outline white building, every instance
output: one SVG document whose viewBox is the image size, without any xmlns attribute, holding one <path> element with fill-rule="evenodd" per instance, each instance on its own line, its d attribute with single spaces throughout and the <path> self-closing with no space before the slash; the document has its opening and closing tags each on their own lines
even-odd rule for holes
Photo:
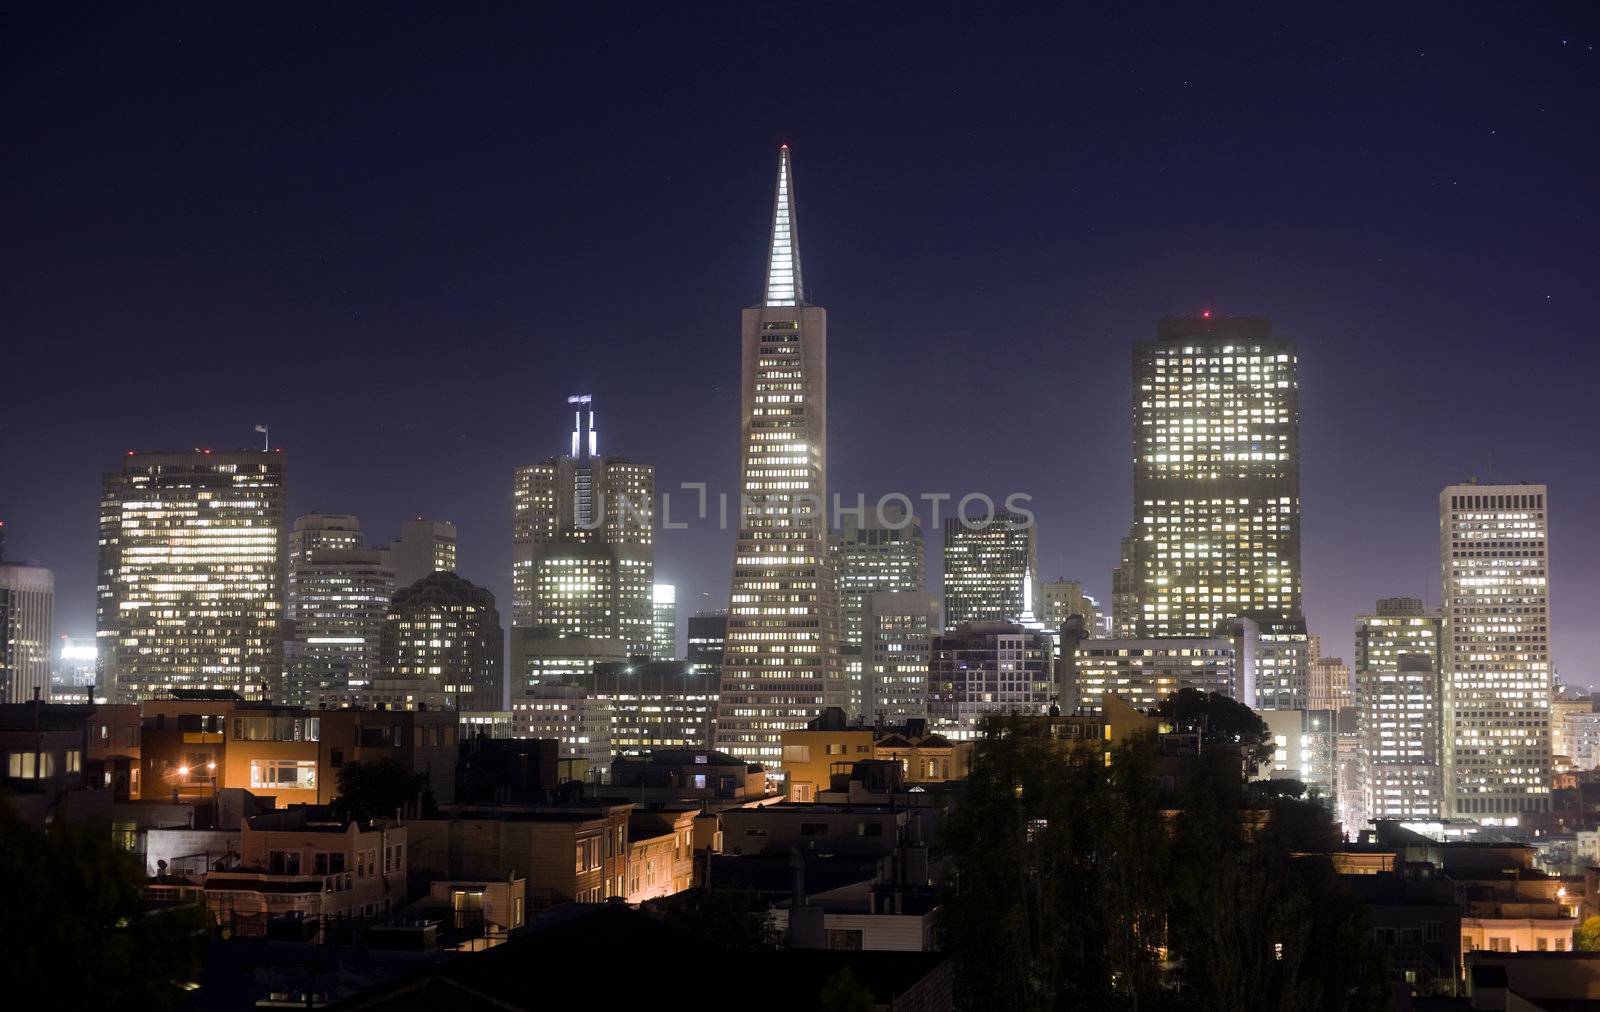
<svg viewBox="0 0 1600 1012">
<path fill-rule="evenodd" d="M 1547 490 L 1543 485 L 1463 485 L 1447 486 L 1440 494 L 1440 541 L 1443 584 L 1443 743 L 1445 814 L 1491 825 L 1516 825 L 1522 812 L 1550 809 L 1551 754 L 1550 713 L 1552 694 L 1548 595 Z"/>
</svg>

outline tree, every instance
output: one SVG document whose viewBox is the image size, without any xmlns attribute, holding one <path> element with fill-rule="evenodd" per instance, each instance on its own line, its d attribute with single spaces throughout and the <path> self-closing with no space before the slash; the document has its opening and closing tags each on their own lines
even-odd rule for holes
<svg viewBox="0 0 1600 1012">
<path fill-rule="evenodd" d="M 943 826 L 943 842 L 958 868 L 941 899 L 937 925 L 942 944 L 955 957 L 957 998 L 961 1006 L 1039 1009 L 1059 1007 L 1129 1008 L 1148 1003 L 1159 985 L 1158 958 L 1164 854 L 1152 741 L 1142 736 L 1113 751 L 1109 768 L 1097 742 L 1070 747 L 1050 735 L 1045 724 L 1029 717 L 995 716 L 986 720 L 974 748 L 965 793 Z"/>
<path fill-rule="evenodd" d="M 824 981 L 818 995 L 818 1007 L 825 1012 L 870 1012 L 878 1006 L 872 993 L 848 966 L 842 966 Z"/>
<path fill-rule="evenodd" d="M 348 818 L 366 820 L 378 817 L 392 817 L 397 810 L 416 803 L 425 816 L 437 809 L 423 774 L 413 773 L 394 760 L 386 759 L 346 763 L 339 767 L 337 777 L 339 794 L 334 803 L 336 808 Z"/>
<path fill-rule="evenodd" d="M 1600 951 L 1600 916 L 1591 916 L 1583 921 L 1575 933 L 1574 948 L 1583 951 Z"/>
<path fill-rule="evenodd" d="M 1206 693 L 1193 688 L 1184 688 L 1159 703 L 1158 714 L 1176 726 L 1198 728 L 1204 742 L 1219 744 L 1237 744 L 1244 748 L 1247 758 L 1256 767 L 1273 759 L 1275 748 L 1271 733 L 1266 723 L 1249 707 L 1221 693 Z"/>
<path fill-rule="evenodd" d="M 186 905 L 155 912 L 148 909 L 141 895 L 144 873 L 136 857 L 117 848 L 108 837 L 73 825 L 56 825 L 39 832 L 19 820 L 7 800 L 0 796 L 0 866 L 10 869 L 0 924 L 0 974 L 13 994 L 49 995 L 51 1003 L 65 1009 L 170 1009 L 186 994 L 181 985 L 197 980 L 210 926 L 202 907 Z"/>
<path fill-rule="evenodd" d="M 697 939 L 709 947 L 724 951 L 749 951 L 777 947 L 779 934 L 769 917 L 769 907 L 757 892 L 736 886 L 701 888 L 668 897 L 653 904 L 661 913 L 663 923 Z"/>
</svg>

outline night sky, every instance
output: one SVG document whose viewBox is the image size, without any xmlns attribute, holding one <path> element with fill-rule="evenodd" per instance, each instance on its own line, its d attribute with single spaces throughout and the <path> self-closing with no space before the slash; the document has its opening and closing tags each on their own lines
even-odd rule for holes
<svg viewBox="0 0 1600 1012">
<path fill-rule="evenodd" d="M 603 450 L 656 464 L 661 489 L 699 480 L 732 491 L 738 446 L 739 309 L 758 299 L 778 143 L 793 145 L 800 242 L 810 300 L 830 310 L 830 490 L 840 492 L 1031 492 L 1040 523 L 1042 577 L 1081 578 L 1103 602 L 1131 512 L 1130 350 L 1166 314 L 1264 314 L 1299 341 L 1303 389 L 1304 582 L 1310 627 L 1349 660 L 1353 617 L 1383 595 L 1439 596 L 1437 491 L 1468 476 L 1551 485 L 1553 626 L 1558 669 L 1569 683 L 1600 681 L 1600 476 L 1596 475 L 1600 53 L 1594 4 L 1442 4 L 1406 10 L 1342 5 L 955 5 L 859 3 L 697 5 L 207 5 L 14 10 L 0 29 L 0 259 L 0 506 L 10 554 L 56 570 L 58 633 L 92 634 L 99 479 L 129 449 L 254 446 L 264 421 L 289 462 L 290 512 L 355 512 L 377 542 L 416 512 L 459 522 L 462 575 L 494 590 L 509 625 L 511 470 L 564 450 L 569 392 L 595 395 Z M 734 534 L 703 525 L 659 537 L 657 579 L 678 584 L 682 610 L 725 605 Z"/>
</svg>

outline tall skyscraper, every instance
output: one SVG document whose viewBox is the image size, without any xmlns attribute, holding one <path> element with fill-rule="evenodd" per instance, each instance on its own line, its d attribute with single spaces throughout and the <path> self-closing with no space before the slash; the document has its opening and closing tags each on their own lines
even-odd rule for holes
<svg viewBox="0 0 1600 1012">
<path fill-rule="evenodd" d="M 976 518 L 964 523 L 959 517 L 951 520 L 945 528 L 943 559 L 943 592 L 946 628 L 952 628 L 963 623 L 1020 621 L 1026 616 L 1031 622 L 1037 588 L 1037 555 L 1036 528 L 1029 517 L 1000 511 L 986 521 Z"/>
<path fill-rule="evenodd" d="M 402 524 L 400 537 L 388 548 L 389 562 L 395 572 L 395 588 L 402 589 L 435 572 L 456 573 L 456 567 L 457 526 L 451 521 L 432 521 L 419 516 Z"/>
<path fill-rule="evenodd" d="M 653 624 L 651 657 L 656 660 L 675 660 L 677 653 L 677 613 L 675 585 L 658 583 L 653 585 Z"/>
<path fill-rule="evenodd" d="M 48 701 L 51 694 L 54 583 L 52 572 L 47 568 L 0 561 L 0 703 L 22 703 L 37 698 Z"/>
<path fill-rule="evenodd" d="M 864 701 L 860 711 L 867 720 L 899 725 L 909 719 L 926 717 L 932 638 L 942 631 L 940 597 L 924 592 L 893 592 L 866 594 L 863 610 L 863 637 L 862 657 Z"/>
<path fill-rule="evenodd" d="M 233 690 L 250 700 L 272 701 L 281 689 L 285 546 L 284 529 L 284 456 L 278 451 L 134 453 L 130 451 L 120 470 L 105 474 L 101 504 L 97 636 L 109 700 L 133 703 L 173 689 Z"/>
<path fill-rule="evenodd" d="M 379 680 L 435 682 L 443 696 L 444 706 L 460 710 L 503 710 L 503 674 L 504 634 L 492 593 L 449 572 L 438 571 L 395 592 L 381 633 Z"/>
<path fill-rule="evenodd" d="M 552 635 L 596 637 L 621 641 L 628 655 L 647 655 L 652 651 L 654 562 L 653 531 L 654 467 L 600 454 L 593 403 L 588 394 L 568 398 L 576 410 L 569 454 L 517 469 L 514 476 L 513 525 L 513 625 L 520 628 L 542 627 Z"/>
<path fill-rule="evenodd" d="M 1443 745 L 1446 815 L 1474 819 L 1485 824 L 1516 825 L 1521 812 L 1550 810 L 1551 770 L 1549 718 L 1552 692 L 1548 595 L 1547 492 L 1545 485 L 1462 485 L 1447 486 L 1440 495 L 1443 634 Z"/>
<path fill-rule="evenodd" d="M 1158 325 L 1156 340 L 1137 343 L 1133 356 L 1134 414 L 1134 523 L 1131 535 L 1131 580 L 1124 571 L 1114 583 L 1133 598 L 1124 599 L 1139 637 L 1210 637 L 1236 616 L 1253 615 L 1264 620 L 1300 618 L 1301 602 L 1298 369 L 1294 341 L 1273 336 L 1269 319 L 1261 317 L 1214 318 L 1208 313 L 1200 318 L 1164 319 Z"/>
<path fill-rule="evenodd" d="M 739 527 L 732 575 L 726 649 L 715 746 L 742 759 L 772 764 L 782 761 L 781 732 L 801 729 L 826 707 L 849 705 L 838 652 L 838 621 L 835 579 L 829 559 L 826 517 L 826 310 L 806 304 L 802 280 L 789 149 L 782 146 L 762 303 L 742 311 L 740 493 Z"/>
<path fill-rule="evenodd" d="M 925 554 L 921 524 L 896 505 L 884 505 L 881 516 L 871 515 L 871 525 L 852 515 L 847 517 L 841 530 L 829 541 L 837 582 L 839 606 L 841 664 L 849 690 L 848 714 L 868 713 L 863 699 L 870 691 L 867 685 L 866 634 L 864 627 L 865 598 L 874 593 L 918 593 L 925 589 Z"/>
<path fill-rule="evenodd" d="M 1380 598 L 1373 614 L 1357 616 L 1355 630 L 1360 786 L 1365 817 L 1377 819 L 1433 820 L 1441 817 L 1441 735 L 1440 618 L 1416 598 Z"/>
<path fill-rule="evenodd" d="M 386 551 L 363 547 L 359 520 L 351 515 L 309 514 L 296 519 L 288 535 L 289 557 L 283 702 L 298 706 L 335 705 L 356 700 L 369 686 L 377 672 L 381 634 L 395 588 L 395 574 Z"/>
<path fill-rule="evenodd" d="M 865 595 L 877 593 L 915 593 L 925 590 L 925 547 L 920 521 L 893 505 L 886 505 L 881 523 L 869 524 L 849 515 L 833 541 L 838 590 L 841 644 L 859 646 L 865 642 L 863 627 Z"/>
</svg>

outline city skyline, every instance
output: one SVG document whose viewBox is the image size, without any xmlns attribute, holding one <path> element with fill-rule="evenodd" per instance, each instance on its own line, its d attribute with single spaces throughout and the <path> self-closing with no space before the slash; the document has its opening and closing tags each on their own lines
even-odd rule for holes
<svg viewBox="0 0 1600 1012">
<path fill-rule="evenodd" d="M 1350 656 L 1351 620 L 1380 596 L 1438 598 L 1437 491 L 1464 478 L 1548 483 L 1558 507 L 1552 519 L 1553 656 L 1564 681 L 1588 685 L 1600 637 L 1582 618 L 1600 583 L 1596 534 L 1579 523 L 1600 505 L 1586 451 L 1597 424 L 1576 368 L 1549 372 L 1542 363 L 1586 358 L 1595 295 L 1579 287 L 1593 261 L 1570 205 L 1593 194 L 1576 170 L 1594 153 L 1593 132 L 1573 129 L 1571 97 L 1594 72 L 1551 20 L 1512 24 L 1395 25 L 1396 45 L 1416 44 L 1415 70 L 1385 66 L 1377 82 L 1351 81 L 1348 109 L 1319 103 L 1283 137 L 1284 151 L 1333 133 L 1344 148 L 1384 152 L 1384 182 L 1346 157 L 1295 159 L 1280 185 L 1261 185 L 1280 157 L 1255 145 L 1253 166 L 1203 152 L 1187 167 L 1197 186 L 1176 199 L 1161 189 L 1166 153 L 1129 140 L 1114 115 L 1161 102 L 1206 116 L 1166 123 L 1177 139 L 1250 140 L 1249 116 L 1293 102 L 1299 77 L 1290 74 L 1277 98 L 1250 92 L 1287 58 L 1269 53 L 1255 70 L 1205 68 L 1182 59 L 1150 80 L 1164 97 L 1140 98 L 1129 77 L 1111 77 L 1106 114 L 1063 109 L 1064 124 L 1013 137 L 975 125 L 976 145 L 950 145 L 932 166 L 899 149 L 934 140 L 927 115 L 962 110 L 967 99 L 942 101 L 873 137 L 834 95 L 807 91 L 758 117 L 743 106 L 772 96 L 761 84 L 684 142 L 659 179 L 638 180 L 633 143 L 582 148 L 571 156 L 608 202 L 549 214 L 524 200 L 505 218 L 547 231 L 521 256 L 485 204 L 458 208 L 487 231 L 452 239 L 461 265 L 498 257 L 495 270 L 466 272 L 446 259 L 407 260 L 351 238 L 326 236 L 334 265 L 309 277 L 274 242 L 304 250 L 327 199 L 258 189 L 270 242 L 246 249 L 225 244 L 249 229 L 205 182 L 209 210 L 181 227 L 115 208 L 104 222 L 110 264 L 142 247 L 157 251 L 140 292 L 41 230 L 69 237 L 84 226 L 49 185 L 15 215 L 22 243 L 40 258 L 13 271 L 14 365 L 24 375 L 65 376 L 59 349 L 111 350 L 126 317 L 136 338 L 156 343 L 182 400 L 151 403 L 149 363 L 128 366 L 146 394 L 135 401 L 95 369 L 67 380 L 84 409 L 50 414 L 69 401 L 49 383 L 10 391 L 0 449 L 0 515 L 11 529 L 10 556 L 56 573 L 56 633 L 86 638 L 93 630 L 93 504 L 98 475 L 128 449 L 247 445 L 264 422 L 291 463 L 286 513 L 353 512 L 381 532 L 418 513 L 460 523 L 463 575 L 511 602 L 504 473 L 542 455 L 565 393 L 586 388 L 617 409 L 608 427 L 636 459 L 656 461 L 664 490 L 689 480 L 734 487 L 736 389 L 726 312 L 754 299 L 771 149 L 791 137 L 806 176 L 809 277 L 832 312 L 829 487 L 846 495 L 918 488 L 1033 493 L 1043 575 L 1079 580 L 1108 609 L 1110 572 L 1131 510 L 1126 442 L 1128 349 L 1166 315 L 1265 315 L 1298 340 L 1302 389 L 1305 614 L 1331 654 Z M 312 414 L 269 349 L 307 333 L 350 358 L 333 379 L 376 369 L 382 396 L 346 388 L 348 426 Z M 732 534 L 704 528 L 661 535 L 657 577 L 677 584 L 683 610 L 723 607 Z M 1488 419 L 1453 406 L 1463 397 L 1496 395 L 1481 365 L 1509 335 L 1524 353 L 1541 412 Z M 616 275 L 627 256 L 583 237 L 631 230 L 678 240 L 672 261 L 621 303 L 574 277 Z M 1473 47 L 1494 33 L 1521 63 L 1542 114 L 1517 115 L 1471 78 Z M 971 363 L 979 392 L 1019 404 L 1009 437 L 957 421 L 968 402 L 941 384 L 953 360 Z M 263 366 L 215 391 L 194 382 L 215 333 Z M 325 220 L 363 222 L 395 241 L 381 214 L 416 181 L 385 177 L 378 193 Z M 498 375 L 444 381 L 409 356 L 508 356 Z M 1360 122 L 1381 88 L 1409 85 L 1403 130 Z M 140 168 L 128 178 L 152 213 L 182 204 Z M 1315 43 L 1308 72 L 1330 72 L 1364 54 Z M 330 74 L 338 20 L 310 48 L 311 73 Z M 248 146 L 224 135 L 203 150 L 217 168 L 233 165 Z M 334 112 L 358 139 L 372 137 L 384 115 Z M 453 212 L 450 227 L 428 214 L 414 226 L 425 243 L 462 227 Z M 1233 115 L 1197 94 L 1195 81 L 1243 103 Z M 78 84 L 29 117 L 76 109 Z M 999 337 L 1015 343 L 1017 358 L 974 354 Z M 185 250 L 221 244 L 233 253 L 206 264 Z M 1538 168 L 1539 192 L 1498 185 Z M 261 187 L 298 157 L 241 177 Z M 1447 94 L 1483 114 L 1438 115 Z M 85 135 L 103 139 L 122 130 L 90 116 Z M 1040 200 L 1060 234 L 1051 239 L 1035 223 Z M 667 423 L 648 412 L 666 397 L 674 404 Z M 1026 150 L 1067 184 L 1018 160 Z M 1199 44 L 1240 26 L 1201 27 Z M 896 434 L 894 454 L 874 449 L 884 433 Z M 1083 135 L 1098 139 L 1091 155 L 1074 154 Z M 1084 379 L 1060 411 L 1057 391 Z M 1434 149 L 1451 167 L 1410 157 Z M 691 180 L 679 159 L 703 159 Z M 54 143 L 25 158 L 61 156 Z M 416 283 L 436 270 L 444 287 Z"/>
</svg>

